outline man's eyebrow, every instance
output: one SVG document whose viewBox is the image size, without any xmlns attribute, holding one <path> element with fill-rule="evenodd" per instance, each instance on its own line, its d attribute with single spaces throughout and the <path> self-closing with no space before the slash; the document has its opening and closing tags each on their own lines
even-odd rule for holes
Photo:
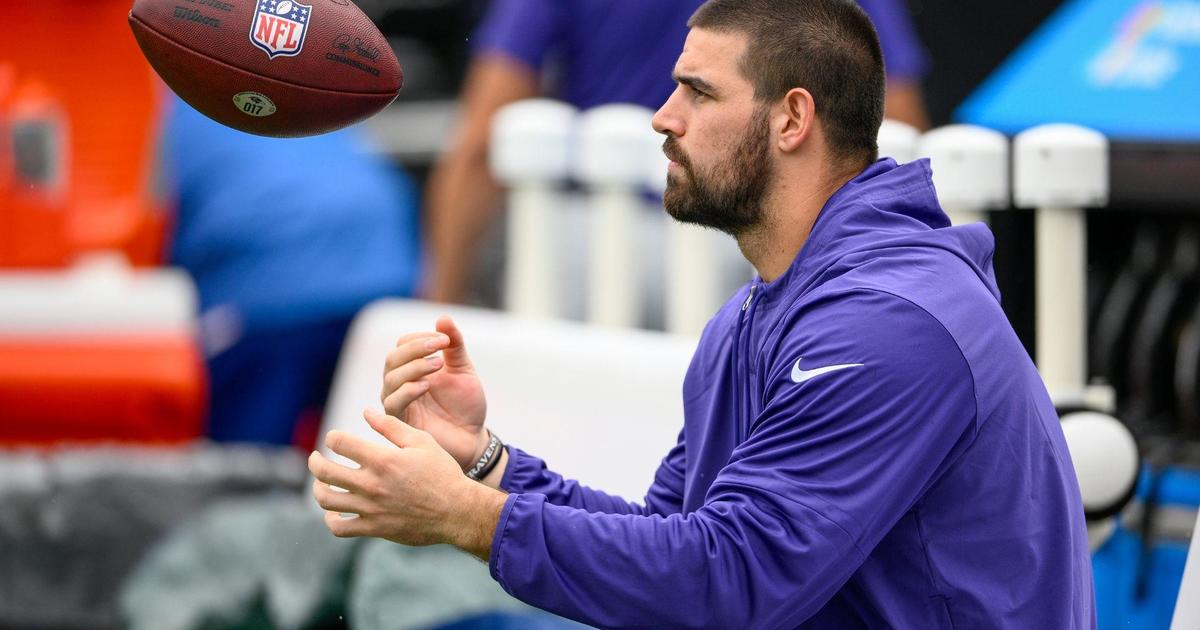
<svg viewBox="0 0 1200 630">
<path fill-rule="evenodd" d="M 716 95 L 719 91 L 716 87 L 703 79 L 699 77 L 691 75 L 685 75 L 673 73 L 672 77 L 675 82 L 690 87 L 695 90 L 712 95 Z"/>
</svg>

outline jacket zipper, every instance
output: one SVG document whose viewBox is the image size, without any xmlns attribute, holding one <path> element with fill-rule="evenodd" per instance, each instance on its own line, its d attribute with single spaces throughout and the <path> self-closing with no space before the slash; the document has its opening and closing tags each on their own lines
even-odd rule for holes
<svg viewBox="0 0 1200 630">
<path fill-rule="evenodd" d="M 749 399 L 751 389 L 750 376 L 750 362 L 751 330 L 752 315 L 749 311 L 757 288 L 757 284 L 752 284 L 746 299 L 742 306 L 742 311 L 737 329 L 735 366 L 736 392 L 736 402 L 738 414 L 739 440 L 744 439 L 750 425 L 750 410 Z"/>
<path fill-rule="evenodd" d="M 745 313 L 748 309 L 754 296 L 757 285 L 751 285 L 748 295 L 742 307 L 742 312 Z"/>
</svg>

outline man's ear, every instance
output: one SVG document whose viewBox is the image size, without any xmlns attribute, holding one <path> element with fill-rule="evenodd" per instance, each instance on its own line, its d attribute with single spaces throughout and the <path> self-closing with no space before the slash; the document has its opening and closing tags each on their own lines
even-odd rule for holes
<svg viewBox="0 0 1200 630">
<path fill-rule="evenodd" d="M 811 93 L 803 88 L 793 88 L 787 92 L 778 106 L 777 120 L 781 122 L 778 138 L 778 148 L 785 153 L 791 153 L 797 151 L 806 141 L 812 132 L 815 124 L 815 104 Z"/>
</svg>

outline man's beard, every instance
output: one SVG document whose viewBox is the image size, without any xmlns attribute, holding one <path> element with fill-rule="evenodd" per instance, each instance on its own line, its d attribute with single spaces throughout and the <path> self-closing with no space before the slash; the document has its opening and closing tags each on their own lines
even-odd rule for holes
<svg viewBox="0 0 1200 630">
<path fill-rule="evenodd" d="M 769 128 L 769 108 L 761 105 L 755 111 L 740 142 L 732 150 L 729 157 L 704 173 L 695 169 L 688 158 L 679 148 L 674 136 L 668 136 L 663 146 L 664 153 L 683 168 L 687 176 L 670 175 L 663 200 L 666 211 L 678 221 L 706 226 L 737 236 L 760 224 L 762 217 L 762 201 L 767 191 L 773 168 L 768 148 Z"/>
</svg>

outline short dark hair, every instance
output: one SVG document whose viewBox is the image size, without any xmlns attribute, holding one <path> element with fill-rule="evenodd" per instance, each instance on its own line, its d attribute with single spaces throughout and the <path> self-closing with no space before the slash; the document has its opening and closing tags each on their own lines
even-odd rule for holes
<svg viewBox="0 0 1200 630">
<path fill-rule="evenodd" d="M 835 159 L 871 163 L 878 157 L 877 136 L 883 117 L 885 82 L 883 59 L 877 33 L 867 14 L 852 0 L 709 0 L 694 13 L 687 25 L 692 28 L 746 34 L 750 44 L 739 63 L 742 74 L 754 85 L 756 100 L 764 102 L 781 98 L 791 89 L 802 86 L 813 95 L 817 114 L 823 122 L 830 150 Z"/>
</svg>

